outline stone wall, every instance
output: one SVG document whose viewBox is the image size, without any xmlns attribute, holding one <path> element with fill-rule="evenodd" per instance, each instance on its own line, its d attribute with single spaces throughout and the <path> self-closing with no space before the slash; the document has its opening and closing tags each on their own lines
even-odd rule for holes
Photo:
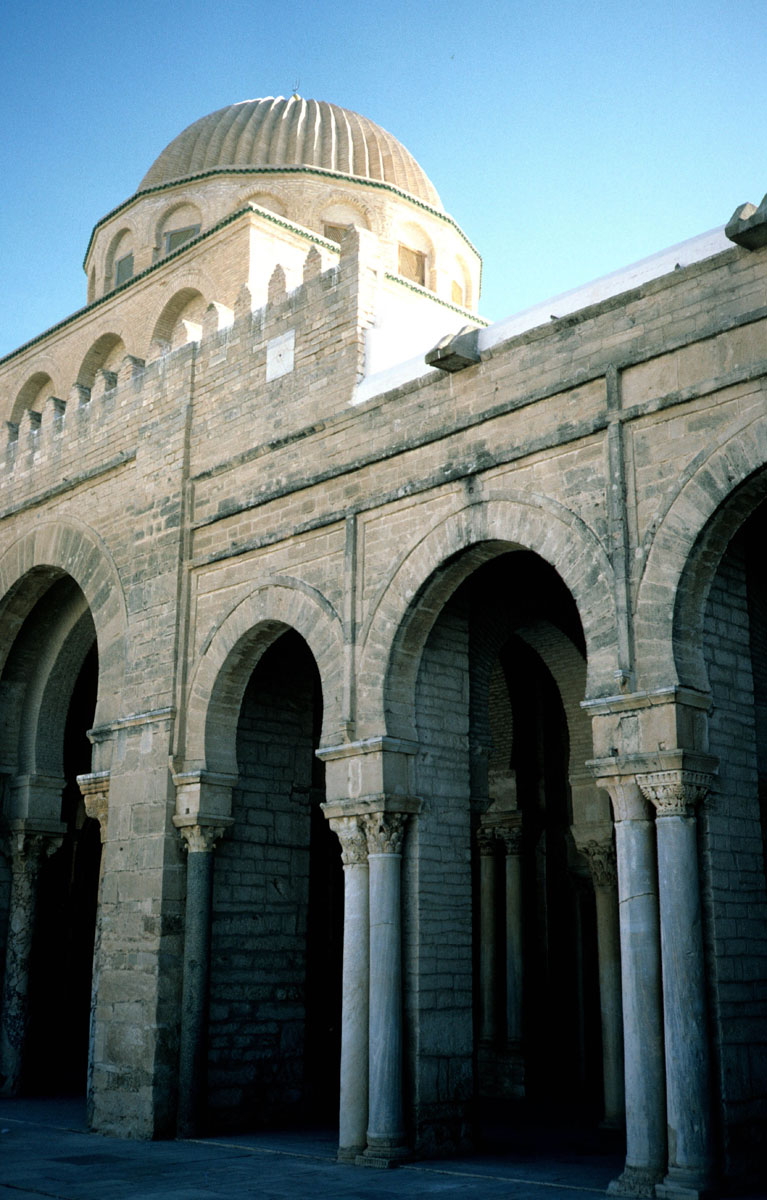
<svg viewBox="0 0 767 1200">
<path fill-rule="evenodd" d="M 750 644 L 749 593 L 763 588 L 758 574 L 746 571 L 747 558 L 753 565 L 753 539 L 761 540 L 760 526 L 752 526 L 736 538 L 720 564 L 710 592 L 706 616 L 706 657 L 714 704 L 710 720 L 711 749 L 720 759 L 719 777 L 702 811 L 701 842 L 706 909 L 709 975 L 725 1135 L 725 1165 L 729 1175 L 756 1174 L 761 1156 L 761 1140 L 754 1137 L 755 1122 L 767 1114 L 767 1077 L 764 1070 L 767 1052 L 767 1018 L 763 1004 L 767 975 L 767 904 L 765 867 L 758 798 L 758 764 L 755 720 L 754 679 L 758 676 L 762 690 L 766 663 L 758 643 Z"/>
<path fill-rule="evenodd" d="M 247 689 L 239 719 L 237 742 L 239 781 L 233 799 L 234 829 L 217 849 L 213 901 L 210 1010 L 209 1101 L 214 1127 L 243 1127 L 283 1120 L 300 1112 L 304 1094 L 307 953 L 306 945 L 309 892 L 310 805 L 312 797 L 314 679 L 307 672 L 307 651 L 293 645 L 289 650 L 278 641 L 259 664 Z"/>
<path fill-rule="evenodd" d="M 444 611 L 423 649 L 416 696 L 419 749 L 415 765 L 416 788 L 423 805 L 407 836 L 403 877 L 404 911 L 405 999 L 408 1032 L 407 1060 L 412 1084 L 411 1116 L 415 1141 L 422 1154 L 455 1152 L 471 1140 L 471 1101 L 474 1086 L 473 1031 L 471 820 L 468 741 L 469 715 L 468 624 L 464 606 Z"/>
</svg>

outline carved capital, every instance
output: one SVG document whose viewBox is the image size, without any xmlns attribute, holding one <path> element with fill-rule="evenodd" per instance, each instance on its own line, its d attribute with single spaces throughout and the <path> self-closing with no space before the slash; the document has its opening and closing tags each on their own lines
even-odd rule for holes
<svg viewBox="0 0 767 1200">
<path fill-rule="evenodd" d="M 693 816 L 697 806 L 706 795 L 713 781 L 713 774 L 681 768 L 676 768 L 639 775 L 637 780 L 643 794 L 655 807 L 658 817 L 669 816 Z"/>
<path fill-rule="evenodd" d="M 102 844 L 106 842 L 107 833 L 109 797 L 110 773 L 107 771 L 77 776 L 77 781 L 84 803 L 86 816 L 99 822 L 100 834 Z"/>
<path fill-rule="evenodd" d="M 23 874 L 30 878 L 36 876 L 46 859 L 52 856 L 62 845 L 63 833 L 17 829 L 10 832 L 7 839 L 8 852 L 14 875 Z"/>
<path fill-rule="evenodd" d="M 496 845 L 496 829 L 491 827 L 480 826 L 476 834 L 480 855 L 489 857 L 495 855 Z"/>
<path fill-rule="evenodd" d="M 498 838 L 504 846 L 506 856 L 511 857 L 520 856 L 522 849 L 522 845 L 523 833 L 521 818 L 514 821 L 509 821 L 497 827 L 496 832 Z"/>
<path fill-rule="evenodd" d="M 338 838 L 341 846 L 342 860 L 343 866 L 367 864 L 368 844 L 365 830 L 362 826 L 361 818 L 356 816 L 330 818 L 329 823 L 331 828 Z"/>
<path fill-rule="evenodd" d="M 212 852 L 216 844 L 224 835 L 233 822 L 231 820 L 217 824 L 176 824 L 185 849 L 190 853 L 208 853 Z"/>
<path fill-rule="evenodd" d="M 401 854 L 406 822 L 409 814 L 405 813 L 390 812 L 363 815 L 362 820 L 366 835 L 369 854 Z"/>
<path fill-rule="evenodd" d="M 618 774 L 606 776 L 598 776 L 595 781 L 597 786 L 607 791 L 611 801 L 615 822 L 628 821 L 646 821 L 652 819 L 652 809 L 643 795 L 635 774 Z"/>
<path fill-rule="evenodd" d="M 587 859 L 593 882 L 596 887 L 617 887 L 617 866 L 615 849 L 612 840 L 607 841 L 588 839 L 577 843 L 580 851 Z"/>
</svg>

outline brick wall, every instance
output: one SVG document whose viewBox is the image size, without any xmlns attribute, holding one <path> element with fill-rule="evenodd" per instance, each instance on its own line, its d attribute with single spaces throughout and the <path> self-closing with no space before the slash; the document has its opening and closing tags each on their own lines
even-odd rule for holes
<svg viewBox="0 0 767 1200">
<path fill-rule="evenodd" d="M 705 620 L 705 654 L 714 702 L 710 720 L 710 748 L 720 759 L 719 776 L 700 813 L 700 829 L 709 981 L 722 1103 L 721 1112 L 726 1173 L 737 1176 L 749 1171 L 757 1178 L 763 1147 L 758 1123 L 767 1116 L 767 1023 L 764 1002 L 767 991 L 767 899 L 758 795 L 759 762 L 765 755 L 765 746 L 757 746 L 753 679 L 758 676 L 760 697 L 764 695 L 766 664 L 762 631 L 752 647 L 749 626 L 749 581 L 745 567 L 750 534 L 746 531 L 734 539 L 719 567 L 710 590 Z"/>
<path fill-rule="evenodd" d="M 416 1142 L 423 1153 L 448 1153 L 468 1144 L 470 1105 L 473 1096 L 472 937 L 472 901 L 470 851 L 468 624 L 465 611 L 448 606 L 437 622 L 425 646 L 418 678 L 416 699 L 419 747 L 415 768 L 416 790 L 424 804 L 406 839 L 404 865 L 404 943 L 407 1064 L 412 1084 L 410 1117 Z"/>
<path fill-rule="evenodd" d="M 294 636 L 280 640 L 264 656 L 246 690 L 238 724 L 237 749 L 240 776 L 233 800 L 234 828 L 216 849 L 213 908 L 210 1001 L 209 1100 L 213 1125 L 226 1127 L 279 1120 L 299 1108 L 304 1098 L 304 1039 L 306 1015 L 306 941 L 310 859 L 310 808 L 312 789 L 315 679 L 305 646 Z"/>
</svg>

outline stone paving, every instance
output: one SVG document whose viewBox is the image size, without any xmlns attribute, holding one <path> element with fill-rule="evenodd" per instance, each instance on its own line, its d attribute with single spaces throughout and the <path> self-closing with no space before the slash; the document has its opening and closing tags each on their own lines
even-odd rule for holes
<svg viewBox="0 0 767 1200">
<path fill-rule="evenodd" d="M 0 1100 L 0 1200 L 52 1198 L 59 1200 L 155 1200 L 209 1200 L 254 1197 L 264 1200 L 296 1200 L 315 1196 L 375 1200 L 388 1198 L 455 1197 L 482 1200 L 585 1200 L 602 1194 L 623 1165 L 621 1155 L 596 1153 L 592 1144 L 579 1151 L 575 1144 L 542 1155 L 534 1132 L 519 1138 L 511 1153 L 478 1155 L 470 1158 L 411 1163 L 393 1170 L 368 1170 L 336 1164 L 334 1136 L 328 1132 L 265 1133 L 182 1141 L 129 1141 L 90 1133 L 85 1129 L 83 1107 L 78 1101 L 4 1100 Z M 766 1200 L 763 1192 L 741 1200 Z"/>
<path fill-rule="evenodd" d="M 513 1198 L 522 1200 L 582 1200 L 601 1194 L 620 1166 L 620 1158 L 560 1154 L 556 1159 L 540 1159 L 533 1145 L 513 1156 L 492 1156 L 414 1163 L 392 1170 L 370 1170 L 340 1165 L 334 1161 L 335 1143 L 331 1133 L 268 1133 L 174 1142 L 123 1141 L 86 1132 L 81 1104 L 69 1101 L 0 1100 L 0 1199 L 54 1197 L 58 1200 L 120 1200 L 124 1197 L 134 1200 L 213 1200 L 233 1196 L 277 1200 L 319 1196 L 371 1200 L 389 1197 L 420 1197 Z"/>
</svg>

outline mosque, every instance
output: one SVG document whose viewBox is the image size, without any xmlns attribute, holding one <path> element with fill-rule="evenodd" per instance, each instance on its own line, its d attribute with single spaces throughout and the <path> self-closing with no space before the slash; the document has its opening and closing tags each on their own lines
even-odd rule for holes
<svg viewBox="0 0 767 1200">
<path fill-rule="evenodd" d="M 406 1158 L 467 1152 L 486 1113 L 625 1129 L 625 1167 L 609 1188 L 614 1194 L 695 1199 L 760 1178 L 767 1109 L 767 581 L 759 566 L 767 532 L 767 204 L 740 206 L 727 225 L 536 308 L 490 325 L 479 317 L 481 258 L 415 160 L 393 136 L 355 112 L 294 96 L 233 104 L 195 122 L 164 149 L 130 197 L 96 224 L 85 255 L 87 304 L 0 361 L 5 463 L 0 486 L 0 965 L 0 1085 L 5 1094 L 85 1093 L 93 1130 L 147 1139 L 338 1118 L 338 1157 L 355 1165 L 392 1166 Z"/>
</svg>

